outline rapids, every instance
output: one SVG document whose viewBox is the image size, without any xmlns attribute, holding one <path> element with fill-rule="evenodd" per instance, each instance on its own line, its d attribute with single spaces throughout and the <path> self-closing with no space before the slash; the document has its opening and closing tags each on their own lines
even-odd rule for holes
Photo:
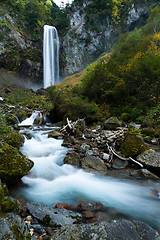
<svg viewBox="0 0 160 240">
<path fill-rule="evenodd" d="M 34 161 L 34 166 L 31 170 L 30 174 L 22 178 L 24 185 L 17 190 L 16 197 L 22 197 L 29 201 L 41 203 L 53 206 L 57 203 L 67 203 L 75 206 L 78 203 L 86 201 L 99 201 L 107 207 L 115 209 L 126 216 L 142 220 L 154 227 L 158 228 L 160 223 L 160 203 L 159 199 L 151 194 L 151 191 L 159 184 L 158 181 L 151 181 L 147 180 L 141 181 L 132 180 L 124 178 L 115 178 L 108 176 L 104 176 L 88 173 L 81 169 L 77 169 L 71 165 L 63 164 L 63 160 L 68 150 L 68 149 L 62 146 L 63 140 L 57 140 L 53 138 L 48 138 L 47 132 L 50 130 L 48 129 L 35 128 L 31 130 L 21 130 L 21 133 L 27 133 L 31 135 L 31 139 L 26 138 L 24 144 L 21 148 L 21 152 Z"/>
</svg>

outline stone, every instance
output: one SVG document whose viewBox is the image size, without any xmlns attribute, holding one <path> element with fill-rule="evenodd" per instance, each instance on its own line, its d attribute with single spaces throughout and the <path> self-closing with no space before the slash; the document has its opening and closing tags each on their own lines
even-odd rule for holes
<svg viewBox="0 0 160 240">
<path fill-rule="evenodd" d="M 158 168 L 160 171 L 160 152 L 157 152 L 151 149 L 147 150 L 141 154 L 137 156 L 137 161 L 138 161 L 147 166 L 148 167 L 154 168 Z"/>
<path fill-rule="evenodd" d="M 108 161 L 109 161 L 110 157 L 110 155 L 106 153 L 103 153 L 103 160 Z"/>
<path fill-rule="evenodd" d="M 121 144 L 120 149 L 122 153 L 125 157 L 132 157 L 134 158 L 148 149 L 148 147 L 144 142 L 140 135 L 134 134 L 126 134 L 126 135 L 124 139 Z"/>
<path fill-rule="evenodd" d="M 82 216 L 85 218 L 90 219 L 88 218 L 93 218 L 94 216 L 95 215 L 91 212 L 86 210 L 87 211 L 83 211 Z"/>
<path fill-rule="evenodd" d="M 98 202 L 86 202 L 78 204 L 76 208 L 78 212 L 79 211 L 82 212 L 82 211 L 86 211 L 86 210 L 91 212 L 104 211 L 106 210 L 106 208 L 102 203 Z"/>
<path fill-rule="evenodd" d="M 63 159 L 64 164 L 70 164 L 75 166 L 78 167 L 80 166 L 80 158 L 79 154 L 73 151 L 69 153 L 68 154 L 64 159 L 64 161 Z"/>
<path fill-rule="evenodd" d="M 107 168 L 104 162 L 99 157 L 93 156 L 88 156 L 84 157 L 81 161 L 81 167 L 86 170 L 88 171 L 92 171 L 105 172 L 107 171 Z"/>
<path fill-rule="evenodd" d="M 123 161 L 125 160 L 121 160 L 117 158 L 115 159 L 114 159 L 112 167 L 116 169 L 120 169 L 125 168 L 128 166 L 128 161 L 127 160 Z"/>
<path fill-rule="evenodd" d="M 68 210 L 72 210 L 72 206 L 68 204 L 64 204 L 58 203 L 52 208 L 63 208 Z"/>
<path fill-rule="evenodd" d="M 29 170 L 33 167 L 34 163 L 29 159 L 22 154 L 19 150 L 4 142 L 0 142 L 0 177 L 2 181 L 7 183 L 8 184 L 14 184 L 18 182 L 24 175 L 26 175 Z"/>
<path fill-rule="evenodd" d="M 63 226 L 67 224 L 71 224 L 76 223 L 82 219 L 82 215 L 78 213 L 68 210 L 61 208 L 63 209 L 55 209 L 48 207 L 48 206 L 36 203 L 27 203 L 27 207 L 29 211 L 33 216 L 34 217 L 43 222 L 44 218 L 46 221 L 46 216 L 51 219 L 49 219 L 48 226 Z"/>
<path fill-rule="evenodd" d="M 131 221 L 123 219 L 119 220 L 105 221 L 89 224 L 84 224 L 65 226 L 55 231 L 51 238 L 51 240 L 71 240 L 69 239 L 80 240 L 84 239 L 91 240 L 97 240 L 101 239 L 106 240 L 119 240 L 117 239 L 125 240 L 129 239 L 130 240 L 142 240 L 146 239 L 151 240 L 160 240 L 160 236 L 158 232 L 146 224 L 140 221 L 134 220 L 136 221 Z"/>
<path fill-rule="evenodd" d="M 0 217 L 0 240 L 7 239 L 12 239 L 16 240 L 21 239 L 27 240 L 31 239 L 31 235 L 30 235 L 28 226 L 21 218 L 21 217 L 14 213 L 9 213 L 4 217 Z"/>
<path fill-rule="evenodd" d="M 104 129 L 109 130 L 115 130 L 118 126 L 119 128 L 121 124 L 120 124 L 119 120 L 115 117 L 111 117 L 105 121 L 104 125 Z"/>
<path fill-rule="evenodd" d="M 80 150 L 78 150 L 82 153 L 86 153 L 90 148 L 90 146 L 86 144 L 84 144 L 80 146 Z"/>
</svg>

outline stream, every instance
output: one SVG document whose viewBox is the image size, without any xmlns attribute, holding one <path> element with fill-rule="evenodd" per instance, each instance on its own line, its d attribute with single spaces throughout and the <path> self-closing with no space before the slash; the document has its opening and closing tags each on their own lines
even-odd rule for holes
<svg viewBox="0 0 160 240">
<path fill-rule="evenodd" d="M 152 194 L 152 190 L 159 186 L 159 181 L 143 180 L 139 180 L 98 175 L 86 172 L 82 169 L 78 169 L 68 164 L 63 164 L 63 160 L 69 149 L 62 146 L 63 140 L 59 140 L 52 138 L 48 138 L 47 131 L 55 129 L 47 127 L 43 128 L 33 128 L 32 130 L 28 129 L 21 130 L 20 132 L 26 135 L 31 135 L 30 139 L 26 137 L 24 144 L 21 148 L 21 152 L 33 161 L 34 161 L 34 166 L 31 170 L 30 174 L 21 178 L 24 184 L 16 189 L 16 197 L 20 197 L 25 199 L 28 201 L 42 203 L 53 207 L 57 202 L 66 203 L 74 206 L 79 203 L 87 201 L 99 201 L 109 209 L 118 212 L 117 217 L 119 216 L 125 218 L 133 218 L 141 220 L 147 223 L 154 228 L 159 229 L 160 221 L 160 199 Z M 108 215 L 107 218 L 115 218 L 116 214 L 112 217 Z"/>
</svg>

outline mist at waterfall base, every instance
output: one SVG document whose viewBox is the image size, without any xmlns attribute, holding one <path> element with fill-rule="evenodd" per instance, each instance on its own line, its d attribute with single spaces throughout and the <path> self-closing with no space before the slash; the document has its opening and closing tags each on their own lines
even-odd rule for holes
<svg viewBox="0 0 160 240">
<path fill-rule="evenodd" d="M 63 160 L 68 150 L 68 149 L 62 146 L 63 140 L 57 140 L 53 138 L 48 138 L 48 133 L 51 129 L 46 127 L 46 129 L 35 128 L 32 130 L 21 130 L 21 133 L 26 133 L 30 135 L 31 139 L 25 139 L 25 143 L 21 149 L 22 153 L 34 161 L 34 166 L 31 170 L 30 174 L 22 178 L 24 185 L 19 188 L 16 193 L 16 197 L 22 197 L 28 201 L 42 203 L 53 207 L 57 202 L 70 204 L 74 206 L 81 202 L 90 201 L 99 201 L 105 205 L 109 209 L 113 209 L 126 216 L 142 220 L 157 228 L 159 227 L 160 221 L 160 203 L 159 199 L 151 194 L 151 191 L 157 187 L 158 182 L 149 181 L 145 180 L 145 182 L 137 181 L 132 181 L 128 179 L 119 179 L 108 176 L 103 176 L 85 172 L 84 170 L 76 168 L 67 164 L 63 164 Z"/>
<path fill-rule="evenodd" d="M 44 25 L 43 40 L 43 78 L 44 88 L 46 88 L 48 87 L 59 83 L 59 40 L 58 33 L 56 28 L 52 26 Z"/>
</svg>

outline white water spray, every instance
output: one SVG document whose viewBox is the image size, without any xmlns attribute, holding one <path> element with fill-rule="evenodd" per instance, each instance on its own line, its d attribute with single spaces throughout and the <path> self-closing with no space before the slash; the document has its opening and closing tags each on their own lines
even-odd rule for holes
<svg viewBox="0 0 160 240">
<path fill-rule="evenodd" d="M 59 83 L 59 40 L 58 33 L 55 27 L 54 27 L 46 25 L 44 26 L 43 43 L 43 78 L 44 88 L 46 88 L 55 84 Z"/>
</svg>

